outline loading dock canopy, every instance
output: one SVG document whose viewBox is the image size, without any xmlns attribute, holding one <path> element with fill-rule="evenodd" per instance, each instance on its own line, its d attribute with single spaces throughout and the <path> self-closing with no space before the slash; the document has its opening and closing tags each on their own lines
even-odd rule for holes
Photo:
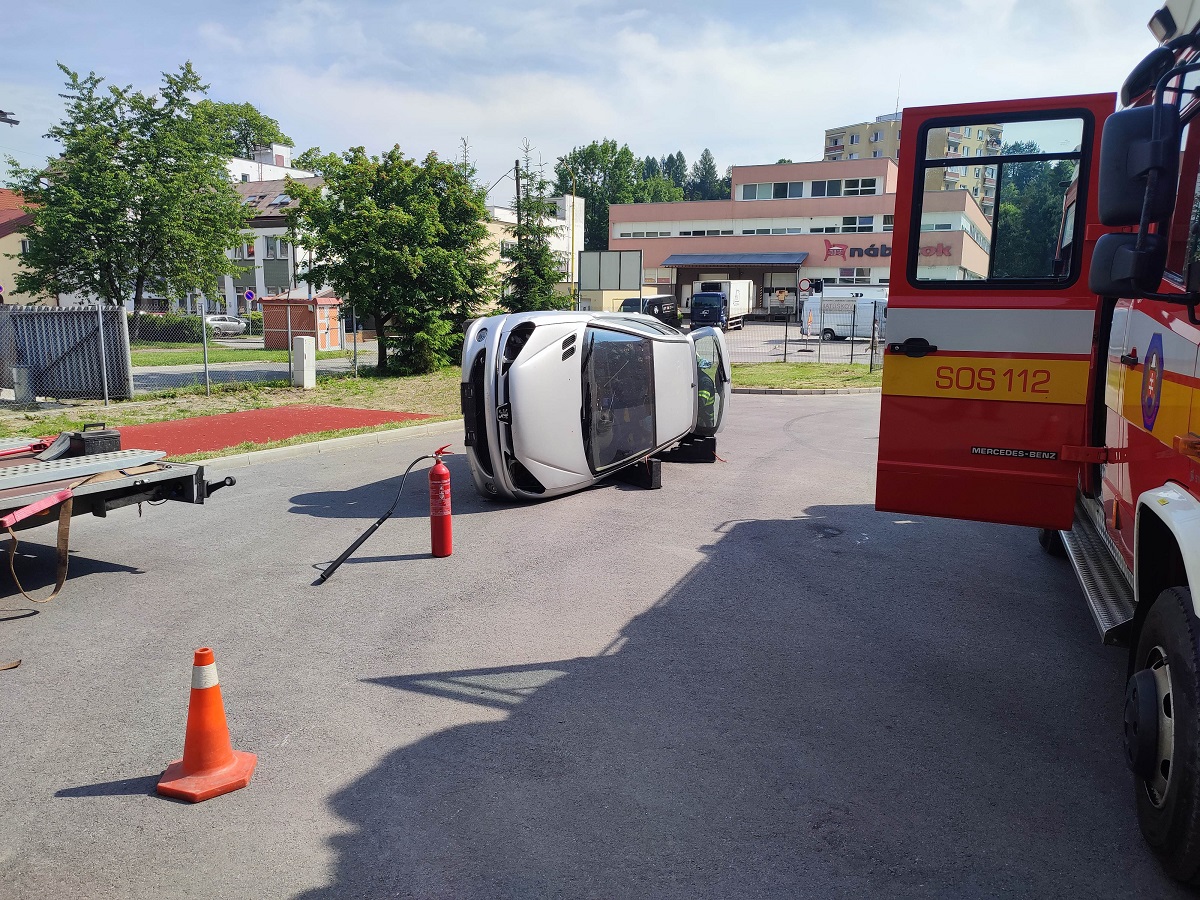
<svg viewBox="0 0 1200 900">
<path fill-rule="evenodd" d="M 705 268 L 732 267 L 796 268 L 802 265 L 810 254 L 806 252 L 790 253 L 672 254 L 661 263 L 661 267 L 691 268 L 696 267 Z"/>
</svg>

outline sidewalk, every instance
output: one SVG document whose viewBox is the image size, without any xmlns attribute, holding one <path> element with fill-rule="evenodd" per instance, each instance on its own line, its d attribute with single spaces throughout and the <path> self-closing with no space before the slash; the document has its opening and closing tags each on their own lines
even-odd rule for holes
<svg viewBox="0 0 1200 900">
<path fill-rule="evenodd" d="M 198 417 L 151 424 L 119 427 L 122 447 L 162 450 L 171 458 L 195 453 L 222 451 L 248 442 L 263 443 L 282 440 L 302 435 L 334 430 L 358 428 L 431 418 L 424 414 L 327 406 L 294 405 Z"/>
</svg>

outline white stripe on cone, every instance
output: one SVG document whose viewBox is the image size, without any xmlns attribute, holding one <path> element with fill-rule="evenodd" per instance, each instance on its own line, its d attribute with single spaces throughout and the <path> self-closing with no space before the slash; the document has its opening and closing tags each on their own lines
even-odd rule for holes
<svg viewBox="0 0 1200 900">
<path fill-rule="evenodd" d="M 191 689 L 203 689 L 215 686 L 219 683 L 215 663 L 202 666 L 193 666 Z"/>
</svg>

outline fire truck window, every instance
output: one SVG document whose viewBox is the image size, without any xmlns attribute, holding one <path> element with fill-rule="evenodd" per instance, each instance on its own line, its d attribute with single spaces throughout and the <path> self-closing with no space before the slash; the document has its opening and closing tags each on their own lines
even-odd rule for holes
<svg viewBox="0 0 1200 900">
<path fill-rule="evenodd" d="M 1074 277 L 1078 174 L 1085 123 L 1079 118 L 1058 118 L 1049 120 L 954 124 L 922 129 L 926 151 L 911 253 L 914 264 L 910 268 L 917 281 L 978 281 L 983 282 L 1045 280 L 1062 281 Z"/>
<path fill-rule="evenodd" d="M 1174 217 L 1170 227 L 1166 270 L 1182 280 L 1189 265 L 1200 265 L 1200 179 L 1200 128 L 1193 132 L 1189 123 L 1182 132 L 1178 196 Z"/>
</svg>

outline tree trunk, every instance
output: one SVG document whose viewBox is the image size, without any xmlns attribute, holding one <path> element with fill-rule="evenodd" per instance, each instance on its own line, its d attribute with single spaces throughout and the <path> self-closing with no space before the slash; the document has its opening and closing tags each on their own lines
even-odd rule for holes
<svg viewBox="0 0 1200 900">
<path fill-rule="evenodd" d="M 388 317 L 379 310 L 371 311 L 375 321 L 377 340 L 377 372 L 381 375 L 386 375 L 388 371 L 387 348 L 385 334 Z"/>
</svg>

